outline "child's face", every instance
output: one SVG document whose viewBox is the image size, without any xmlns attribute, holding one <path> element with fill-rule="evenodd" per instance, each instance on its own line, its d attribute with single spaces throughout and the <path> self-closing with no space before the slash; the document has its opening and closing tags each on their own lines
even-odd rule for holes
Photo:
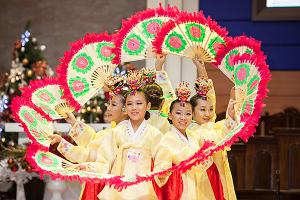
<svg viewBox="0 0 300 200">
<path fill-rule="evenodd" d="M 169 119 L 173 121 L 172 122 L 173 126 L 177 128 L 180 132 L 185 133 L 186 128 L 189 126 L 192 120 L 192 107 L 190 103 L 185 103 L 183 104 L 179 102 L 175 103 L 171 112 L 170 114 L 169 112 Z"/>
<path fill-rule="evenodd" d="M 213 118 L 215 114 L 212 101 L 208 99 L 207 100 L 199 99 L 197 101 L 197 105 L 194 109 L 193 117 L 197 124 L 201 125 L 202 124 L 212 121 Z"/>
<path fill-rule="evenodd" d="M 106 114 L 107 112 L 107 117 L 109 122 L 114 121 L 117 123 L 120 123 L 118 122 L 122 121 L 124 115 L 126 115 L 125 111 L 122 109 L 124 106 L 122 102 L 121 97 L 118 95 L 114 95 L 110 100 L 107 109 Z"/>
<path fill-rule="evenodd" d="M 149 102 L 148 104 L 143 93 L 141 92 L 135 92 L 135 94 L 131 94 L 127 96 L 126 101 L 126 111 L 130 119 L 136 121 L 143 120 L 145 116 L 146 111 L 150 109 L 151 105 Z"/>
</svg>

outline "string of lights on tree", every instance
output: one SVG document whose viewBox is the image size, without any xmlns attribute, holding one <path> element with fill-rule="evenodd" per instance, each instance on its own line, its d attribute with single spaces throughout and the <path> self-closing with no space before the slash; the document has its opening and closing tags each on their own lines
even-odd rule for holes
<svg viewBox="0 0 300 200">
<path fill-rule="evenodd" d="M 12 117 L 10 109 L 11 100 L 14 96 L 22 94 L 20 89 L 29 84 L 29 81 L 36 79 L 40 79 L 46 76 L 53 76 L 54 74 L 53 70 L 48 65 L 42 54 L 46 49 L 46 45 L 39 45 L 36 37 L 34 37 L 30 31 L 30 22 L 28 22 L 23 33 L 21 34 L 20 39 L 16 40 L 13 47 L 11 66 L 9 72 L 0 75 L 0 149 L 1 153 L 0 158 L 1 179 L 14 179 L 17 177 L 26 179 L 30 176 L 20 172 L 31 172 L 32 168 L 26 161 L 24 157 L 26 146 L 17 144 L 16 142 L 18 137 L 17 133 L 5 133 L 4 126 L 5 123 L 14 121 Z"/>
</svg>

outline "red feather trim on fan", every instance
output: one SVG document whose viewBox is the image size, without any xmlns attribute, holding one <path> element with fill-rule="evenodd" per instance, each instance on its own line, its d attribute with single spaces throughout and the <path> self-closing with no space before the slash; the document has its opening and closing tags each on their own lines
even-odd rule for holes
<svg viewBox="0 0 300 200">
<path fill-rule="evenodd" d="M 202 11 L 198 11 L 200 12 L 187 13 L 189 12 L 181 12 L 177 17 L 175 21 L 168 21 L 160 30 L 152 44 L 157 54 L 162 54 L 162 46 L 164 39 L 169 32 L 177 25 L 183 23 L 190 22 L 194 22 L 204 24 L 214 31 L 219 35 L 222 37 L 226 38 L 228 32 L 226 29 L 219 26 L 216 21 L 212 20 L 211 17 L 205 18 L 205 17 Z"/>
<path fill-rule="evenodd" d="M 115 49 L 114 47 L 112 52 L 115 54 L 114 60 L 113 58 L 112 63 L 116 64 L 120 64 L 121 60 L 121 51 L 122 45 L 127 34 L 140 22 L 149 18 L 157 16 L 163 16 L 173 18 L 175 19 L 178 14 L 180 11 L 175 7 L 168 6 L 167 8 L 163 8 L 160 3 L 160 7 L 156 8 L 150 8 L 146 10 L 138 12 L 125 20 L 122 20 L 122 28 L 116 33 L 116 37 L 114 37 Z"/>
<path fill-rule="evenodd" d="M 50 176 L 50 177 L 54 179 L 58 178 L 62 180 L 78 180 L 88 182 L 93 182 L 104 183 L 115 188 L 120 191 L 132 185 L 138 184 L 138 183 L 146 181 L 153 181 L 155 176 L 159 176 L 169 172 L 173 172 L 173 171 L 177 170 L 180 172 L 182 172 L 187 170 L 191 167 L 189 165 L 189 168 L 185 167 L 190 161 L 190 159 L 183 161 L 177 165 L 175 165 L 172 167 L 166 170 L 159 172 L 149 173 L 149 175 L 143 176 L 136 176 L 136 177 L 135 181 L 129 181 L 123 180 L 121 176 L 115 176 L 108 178 L 96 178 L 95 176 L 91 177 L 84 177 L 77 175 L 72 174 L 67 175 L 63 175 L 58 173 L 56 173 L 50 170 L 45 170 L 38 166 L 34 158 L 36 154 L 40 149 L 41 148 L 35 145 L 36 144 L 31 144 L 27 149 L 26 155 L 26 159 L 34 169 L 35 171 L 39 173 L 41 177 L 46 174 Z M 199 155 L 198 154 L 202 155 L 204 151 L 213 146 L 213 143 L 209 142 L 204 142 L 204 144 L 203 145 L 195 155 Z M 205 154 L 207 157 L 198 158 L 198 159 L 203 161 L 209 156 L 212 154 Z"/>
<path fill-rule="evenodd" d="M 224 143 L 224 144 L 220 146 L 216 146 L 210 150 L 209 155 L 211 155 L 216 152 L 223 150 L 227 147 L 230 147 L 233 143 L 238 142 L 240 137 L 246 143 L 256 130 L 262 110 L 264 106 L 263 100 L 267 95 L 268 90 L 267 88 L 267 84 L 271 78 L 271 75 L 267 64 L 266 63 L 264 55 L 256 55 L 244 54 L 235 56 L 233 60 L 234 64 L 246 61 L 250 63 L 255 63 L 259 72 L 261 76 L 261 80 L 258 87 L 257 98 L 256 96 L 253 113 L 251 115 L 245 116 L 240 120 L 245 123 L 243 128 L 229 140 Z M 185 165 L 185 169 L 183 169 L 183 172 L 193 166 L 197 165 L 202 162 L 207 155 L 204 155 L 203 152 L 199 152 L 189 159 L 191 160 L 195 160 L 187 165 Z"/>
<path fill-rule="evenodd" d="M 222 46 L 219 50 L 218 53 L 218 57 L 216 57 L 216 62 L 212 63 L 217 66 L 220 65 L 226 54 L 233 49 L 240 46 L 246 46 L 253 50 L 254 53 L 259 55 L 264 56 L 264 54 L 261 50 L 261 42 L 254 39 L 254 38 L 243 35 L 244 36 L 239 36 L 232 38 L 233 37 L 228 37 L 226 42 L 226 46 Z"/>
<path fill-rule="evenodd" d="M 256 96 L 254 110 L 252 114 L 244 117 L 241 121 L 246 123 L 243 128 L 229 140 L 222 145 L 216 146 L 212 143 L 205 141 L 203 146 L 192 156 L 189 159 L 185 160 L 169 169 L 159 172 L 155 173 L 151 173 L 147 176 L 137 176 L 135 181 L 132 182 L 123 180 L 120 176 L 104 179 L 90 178 L 86 178 L 80 177 L 76 175 L 72 176 L 64 176 L 59 174 L 55 174 L 50 171 L 46 171 L 38 167 L 33 160 L 32 165 L 40 171 L 40 173 L 50 174 L 53 177 L 64 179 L 79 179 L 85 181 L 91 181 L 95 180 L 104 182 L 107 184 L 111 185 L 120 190 L 141 182 L 153 180 L 154 176 L 162 175 L 162 174 L 176 170 L 177 170 L 183 173 L 188 170 L 192 167 L 204 161 L 215 152 L 222 150 L 226 147 L 230 147 L 233 143 L 239 140 L 239 137 L 245 141 L 253 134 L 258 123 L 258 121 L 263 105 L 263 99 L 266 97 L 267 91 L 266 87 L 267 83 L 270 79 L 270 73 L 267 65 L 265 62 L 264 56 L 260 55 L 256 55 L 242 54 L 244 55 L 235 56 L 233 60 L 234 64 L 241 62 L 247 62 L 255 64 L 261 76 L 261 80 L 258 87 L 257 98 Z M 29 153 L 29 158 L 33 158 L 31 157 L 36 153 L 34 152 Z"/>
<path fill-rule="evenodd" d="M 97 42 L 106 41 L 111 42 L 113 37 L 106 32 L 103 33 L 99 34 L 86 34 L 83 38 L 76 41 L 70 44 L 71 47 L 70 50 L 65 52 L 64 57 L 60 59 L 60 64 L 57 68 L 56 71 L 58 75 L 58 79 L 61 84 L 62 89 L 64 90 L 64 94 L 63 98 L 67 99 L 69 101 L 70 105 L 74 107 L 77 111 L 81 108 L 81 106 L 73 97 L 68 86 L 67 79 L 67 72 L 68 66 L 75 54 L 78 52 L 86 45 Z"/>
<path fill-rule="evenodd" d="M 27 134 L 28 138 L 32 141 L 41 149 L 48 151 L 48 148 L 38 143 L 35 138 L 31 135 L 30 131 L 27 127 L 27 126 L 20 118 L 17 113 L 18 113 L 21 107 L 25 105 L 33 109 L 42 115 L 43 111 L 40 109 L 39 108 L 35 109 L 34 108 L 33 104 L 31 102 L 24 98 L 18 96 L 13 98 L 11 106 L 11 109 L 13 117 L 16 122 L 21 123 L 21 126 Z M 49 123 L 51 120 L 48 115 L 43 116 Z"/>
<path fill-rule="evenodd" d="M 34 80 L 30 81 L 28 87 L 22 88 L 22 92 L 21 97 L 26 99 L 29 100 L 32 105 L 34 110 L 38 110 L 40 114 L 47 118 L 48 119 L 52 120 L 50 116 L 46 113 L 39 107 L 35 105 L 32 101 L 31 96 L 37 89 L 44 87 L 48 85 L 60 85 L 58 81 L 57 77 L 45 77 L 45 78 L 38 80 Z"/>
<path fill-rule="evenodd" d="M 157 54 L 162 54 L 163 52 L 162 53 L 162 48 L 160 47 L 162 47 L 165 36 L 169 33 L 170 30 L 174 28 L 176 24 L 174 23 L 176 22 L 170 21 L 164 25 L 160 30 L 156 36 L 153 42 L 152 41 L 152 45 L 154 49 Z"/>
<path fill-rule="evenodd" d="M 154 176 L 161 175 L 165 173 L 175 171 L 173 170 L 178 170 L 183 173 L 188 170 L 193 166 L 197 165 L 205 160 L 215 152 L 222 150 L 226 147 L 230 147 L 233 143 L 239 140 L 239 137 L 246 141 L 254 132 L 260 115 L 263 104 L 262 100 L 266 97 L 267 90 L 266 85 L 270 78 L 270 74 L 267 66 L 265 62 L 261 62 L 263 58 L 257 55 L 249 56 L 249 54 L 245 54 L 245 55 L 234 58 L 234 63 L 245 60 L 257 63 L 258 70 L 261 75 L 261 80 L 259 86 L 258 94 L 256 100 L 255 107 L 253 113 L 244 120 L 246 123 L 242 130 L 227 141 L 222 145 L 213 147 L 215 144 L 205 141 L 203 146 L 192 156 L 190 158 L 171 168 L 161 172 L 149 174 L 149 176 L 138 176 L 134 182 L 123 181 L 119 176 L 107 179 L 95 179 L 93 180 L 102 181 L 107 184 L 112 185 L 117 189 L 121 190 L 130 186 L 144 181 L 148 181 L 153 180 Z M 64 179 L 80 179 L 84 181 L 92 181 L 93 178 L 84 178 L 76 176 L 70 177 L 71 176 L 66 177 L 59 174 L 54 174 L 51 172 L 41 169 L 34 163 L 31 165 L 38 169 L 42 173 L 49 174 L 53 177 Z"/>
<path fill-rule="evenodd" d="M 245 126 L 243 128 L 238 134 L 238 136 L 246 142 L 250 136 L 252 136 L 259 121 L 259 118 L 261 114 L 262 108 L 264 107 L 263 100 L 267 95 L 268 90 L 267 89 L 267 84 L 270 79 L 271 79 L 271 75 L 264 55 L 262 54 L 256 55 L 245 54 L 241 55 L 238 55 L 233 58 L 234 65 L 240 62 L 245 62 L 252 63 L 257 66 L 259 72 L 261 77 L 261 80 L 258 87 L 258 94 L 255 100 L 254 106 L 255 105 L 253 113 L 249 116 L 243 116 L 241 119 L 242 122 L 245 122 Z"/>
</svg>

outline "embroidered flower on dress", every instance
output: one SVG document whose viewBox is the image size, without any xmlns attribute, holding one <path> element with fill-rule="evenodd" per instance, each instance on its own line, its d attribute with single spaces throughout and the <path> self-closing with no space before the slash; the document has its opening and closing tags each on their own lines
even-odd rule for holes
<svg viewBox="0 0 300 200">
<path fill-rule="evenodd" d="M 130 149 L 127 153 L 127 159 L 131 161 L 132 162 L 136 163 L 140 161 L 139 160 L 142 158 L 142 154 L 139 150 L 135 149 Z"/>
</svg>

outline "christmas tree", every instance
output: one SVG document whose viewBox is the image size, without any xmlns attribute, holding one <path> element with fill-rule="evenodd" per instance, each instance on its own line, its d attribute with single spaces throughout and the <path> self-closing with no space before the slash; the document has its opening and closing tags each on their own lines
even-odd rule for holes
<svg viewBox="0 0 300 200">
<path fill-rule="evenodd" d="M 0 137 L 1 135 L 0 148 L 1 154 L 0 159 L 1 163 L 7 163 L 7 167 L 13 172 L 18 171 L 18 169 L 22 169 L 28 171 L 32 169 L 27 163 L 24 158 L 26 147 L 18 145 L 16 145 L 17 137 L 18 137 L 17 133 L 5 133 L 4 127 L 4 123 L 14 121 L 12 117 L 10 107 L 11 99 L 17 95 L 21 95 L 21 88 L 29 84 L 29 81 L 36 79 L 40 79 L 46 76 L 50 76 L 54 75 L 53 71 L 48 65 L 43 56 L 43 52 L 47 47 L 44 45 L 39 45 L 36 37 L 33 37 L 30 31 L 30 22 L 28 22 L 23 33 L 22 33 L 20 38 L 14 43 L 11 68 L 9 72 L 0 75 Z"/>
<path fill-rule="evenodd" d="M 105 92 L 104 94 L 103 90 L 100 90 L 95 96 L 88 101 L 87 102 L 80 110 L 78 114 L 78 118 L 77 119 L 87 123 L 104 123 L 103 120 L 103 115 L 105 111 L 106 101 Z"/>
<path fill-rule="evenodd" d="M 23 33 L 21 35 L 20 39 L 15 42 L 13 50 L 13 57 L 10 72 L 0 76 L 0 110 L 2 114 L 0 116 L 0 122 L 8 122 L 13 121 L 10 114 L 9 106 L 11 98 L 22 93 L 20 89 L 29 84 L 29 80 L 40 79 L 46 76 L 51 76 L 54 74 L 52 70 L 48 65 L 42 54 L 46 47 L 45 45 L 39 45 L 36 37 L 33 37 L 30 31 L 30 22 L 28 22 Z"/>
</svg>

